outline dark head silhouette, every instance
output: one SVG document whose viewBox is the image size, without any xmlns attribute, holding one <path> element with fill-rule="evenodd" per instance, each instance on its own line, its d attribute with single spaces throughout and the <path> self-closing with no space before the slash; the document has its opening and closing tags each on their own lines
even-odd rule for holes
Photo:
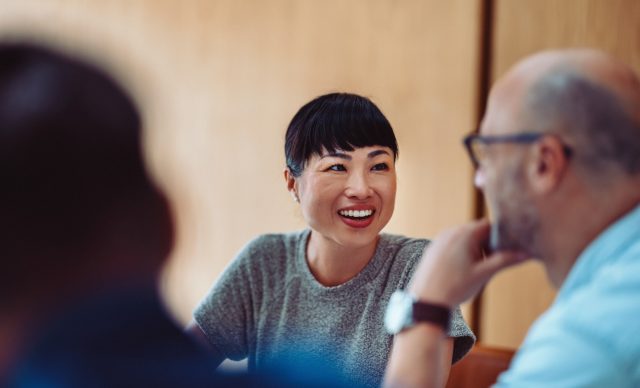
<svg viewBox="0 0 640 388">
<path fill-rule="evenodd" d="M 157 190 L 145 170 L 141 140 L 141 120 L 135 105 L 127 93 L 102 71 L 87 64 L 40 47 L 21 44 L 0 44 L 0 245 L 3 267 L 0 277 L 1 295 L 15 299 L 26 292 L 30 298 L 38 297 L 36 289 L 67 288 L 73 293 L 77 286 L 100 288 L 114 282 L 140 281 L 140 274 L 150 281 L 154 279 L 172 244 L 172 224 L 164 196 Z"/>
</svg>

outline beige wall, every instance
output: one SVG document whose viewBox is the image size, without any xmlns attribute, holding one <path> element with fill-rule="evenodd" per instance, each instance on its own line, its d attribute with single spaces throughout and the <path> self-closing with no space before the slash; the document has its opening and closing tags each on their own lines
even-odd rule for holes
<svg viewBox="0 0 640 388">
<path fill-rule="evenodd" d="M 460 144 L 460 138 L 477 125 L 482 54 L 489 61 L 488 78 L 493 81 L 518 59 L 538 49 L 579 45 L 604 48 L 640 69 L 640 1 L 633 0 L 403 0 L 137 0 L 0 0 L 0 35 L 28 34 L 94 55 L 128 82 L 144 105 L 148 132 L 148 150 L 152 168 L 174 200 L 179 229 L 178 243 L 165 277 L 165 291 L 178 319 L 186 323 L 193 307 L 242 245 L 257 234 L 293 230 L 305 226 L 284 187 L 282 150 L 285 127 L 296 110 L 312 97 L 332 90 L 353 91 L 371 97 L 389 117 L 400 142 L 399 179 L 396 213 L 386 231 L 417 236 L 432 236 L 443 227 L 468 220 L 475 214 L 470 166 Z M 538 263 L 530 263 L 496 276 L 482 296 L 480 337 L 486 345 L 517 347 L 530 324 L 549 304 L 555 295 Z M 490 51 L 481 54 L 482 2 L 492 5 Z"/>
<path fill-rule="evenodd" d="M 186 323 L 193 307 L 242 245 L 257 234 L 298 229 L 305 225 L 284 187 L 282 150 L 285 127 L 296 110 L 314 96 L 331 91 L 352 91 L 371 97 L 389 117 L 400 143 L 399 178 L 396 212 L 386 231 L 417 236 L 431 236 L 441 228 L 470 219 L 473 213 L 471 169 L 460 143 L 463 134 L 475 127 L 479 52 L 480 0 L 408 0 L 396 1 L 358 0 L 220 0 L 56 1 L 0 0 L 0 32 L 27 31 L 71 48 L 87 51 L 106 61 L 131 84 L 146 106 L 149 153 L 153 168 L 174 199 L 179 229 L 179 240 L 166 275 L 166 293 L 179 319 Z"/>
<path fill-rule="evenodd" d="M 553 48 L 572 47 L 592 47 L 604 49 L 633 66 L 640 74 L 640 1 L 633 0 L 495 0 L 494 4 L 491 78 L 495 80 L 519 59 L 536 51 Z M 552 302 L 555 292 L 548 282 L 541 264 L 533 262 L 504 272 L 495 277 L 485 290 L 482 300 L 481 327 L 481 338 L 485 344 L 494 346 L 517 347 L 521 342 L 529 326 Z"/>
</svg>

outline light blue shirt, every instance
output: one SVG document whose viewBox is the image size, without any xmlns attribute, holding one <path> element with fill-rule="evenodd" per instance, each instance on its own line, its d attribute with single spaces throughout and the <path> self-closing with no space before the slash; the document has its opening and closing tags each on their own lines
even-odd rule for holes
<svg viewBox="0 0 640 388">
<path fill-rule="evenodd" d="M 582 252 L 561 288 L 552 306 L 534 323 L 508 371 L 501 375 L 496 386 L 537 387 L 640 387 L 640 205 L 605 230 Z"/>
</svg>

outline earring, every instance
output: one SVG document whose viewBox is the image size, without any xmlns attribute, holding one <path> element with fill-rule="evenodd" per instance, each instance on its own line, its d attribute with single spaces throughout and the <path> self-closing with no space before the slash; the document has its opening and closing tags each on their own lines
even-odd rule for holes
<svg viewBox="0 0 640 388">
<path fill-rule="evenodd" d="M 292 190 L 292 197 L 294 201 L 294 202 L 299 203 L 299 199 L 298 195 L 294 192 Z"/>
</svg>

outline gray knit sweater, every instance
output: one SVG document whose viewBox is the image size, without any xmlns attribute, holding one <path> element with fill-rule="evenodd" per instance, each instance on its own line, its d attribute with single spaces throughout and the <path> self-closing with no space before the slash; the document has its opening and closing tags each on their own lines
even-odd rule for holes
<svg viewBox="0 0 640 388">
<path fill-rule="evenodd" d="M 241 359 L 248 357 L 249 369 L 256 370 L 282 364 L 294 354 L 317 354 L 359 385 L 375 386 L 381 383 L 391 347 L 393 337 L 384 331 L 383 316 L 390 297 L 395 290 L 405 288 L 427 243 L 425 239 L 415 239 L 382 233 L 373 258 L 358 275 L 345 283 L 334 287 L 325 287 L 317 281 L 309 270 L 305 257 L 306 244 L 310 230 L 295 233 L 263 235 L 250 242 L 224 272 L 194 312 L 194 317 L 220 358 Z M 458 361 L 467 353 L 475 341 L 474 337 L 457 308 L 453 315 L 450 336 L 454 338 L 453 362 Z"/>
</svg>

